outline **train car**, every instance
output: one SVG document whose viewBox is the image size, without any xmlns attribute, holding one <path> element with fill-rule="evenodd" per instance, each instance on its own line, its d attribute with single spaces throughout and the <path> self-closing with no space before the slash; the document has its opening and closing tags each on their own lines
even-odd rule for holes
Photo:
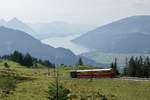
<svg viewBox="0 0 150 100">
<path fill-rule="evenodd" d="M 75 70 L 70 72 L 70 76 L 73 78 L 112 78 L 114 75 L 112 71 L 112 68 L 105 68 L 103 69 L 94 69 L 80 70 Z"/>
</svg>

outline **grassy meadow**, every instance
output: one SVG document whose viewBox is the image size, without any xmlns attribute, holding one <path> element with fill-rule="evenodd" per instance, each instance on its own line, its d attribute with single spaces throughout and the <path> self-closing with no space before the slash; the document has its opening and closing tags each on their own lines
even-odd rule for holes
<svg viewBox="0 0 150 100">
<path fill-rule="evenodd" d="M 102 97 L 100 96 L 104 96 L 108 99 L 105 99 L 106 100 L 150 100 L 150 81 L 136 81 L 116 79 L 73 79 L 69 77 L 69 72 L 71 68 L 60 67 L 62 68 L 58 68 L 60 82 L 67 88 L 70 89 L 72 96 L 72 100 L 104 100 L 100 98 Z M 42 68 L 42 66 L 38 64 L 39 68 L 27 68 L 11 61 L 4 61 L 0 62 L 0 83 L 6 77 L 15 77 L 15 80 L 17 80 L 15 91 L 11 92 L 13 93 L 7 96 L 9 97 L 5 98 L 0 98 L 0 100 L 48 100 L 47 98 L 48 94 L 47 93 L 48 87 L 51 82 L 54 82 L 54 69 L 50 69 L 50 76 L 48 76 L 48 73 L 47 68 Z M 4 62 L 7 62 L 10 66 L 9 70 L 5 68 L 4 67 Z"/>
</svg>

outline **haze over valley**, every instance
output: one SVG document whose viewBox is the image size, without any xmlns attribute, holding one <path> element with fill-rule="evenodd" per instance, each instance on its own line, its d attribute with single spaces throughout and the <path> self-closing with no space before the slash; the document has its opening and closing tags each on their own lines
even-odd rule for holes
<svg viewBox="0 0 150 100">
<path fill-rule="evenodd" d="M 133 16 L 118 20 L 118 21 L 111 22 L 110 24 L 103 25 L 96 28 L 95 26 L 82 24 L 69 24 L 61 22 L 46 23 L 40 24 L 33 24 L 25 23 L 17 18 L 13 18 L 12 20 L 8 21 L 6 21 L 3 19 L 0 20 L 0 25 L 9 28 L 23 31 L 44 43 L 55 48 L 59 48 L 59 47 L 63 48 L 68 49 L 77 55 L 81 55 L 87 58 L 99 63 L 108 64 L 110 63 L 110 59 L 106 59 L 102 56 L 98 56 L 102 53 L 108 56 L 107 53 L 114 53 L 115 56 L 110 57 L 111 61 L 116 57 L 122 53 L 122 55 L 130 55 L 143 56 L 144 53 L 148 54 L 150 51 L 150 49 L 148 45 L 150 36 L 149 34 L 150 30 L 148 26 L 150 25 L 150 16 L 146 15 L 141 15 L 137 16 Z M 118 63 L 123 64 L 125 64 L 125 57 L 127 56 L 122 56 L 123 60 L 122 61 L 118 61 Z M 9 46 L 10 45 L 9 41 L 7 41 L 7 46 L 9 42 Z M 95 53 L 99 55 L 95 56 L 94 55 Z M 43 29 L 43 34 L 42 32 Z M 62 32 L 60 31 L 63 30 Z"/>
</svg>

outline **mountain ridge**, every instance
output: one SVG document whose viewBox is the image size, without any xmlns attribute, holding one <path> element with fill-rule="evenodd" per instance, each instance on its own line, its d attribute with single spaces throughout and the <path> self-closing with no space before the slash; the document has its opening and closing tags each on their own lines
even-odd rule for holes
<svg viewBox="0 0 150 100">
<path fill-rule="evenodd" d="M 55 48 L 48 45 L 44 44 L 39 40 L 38 40 L 26 33 L 22 31 L 12 29 L 1 26 L 0 29 L 0 55 L 9 54 L 16 50 L 23 53 L 29 53 L 34 57 L 46 60 L 50 60 L 52 63 L 59 64 L 71 65 L 76 64 L 79 58 L 79 56 L 77 56 L 71 51 L 67 49 L 61 48 Z M 86 58 L 83 58 L 84 61 L 85 59 L 86 64 L 96 64 L 95 62 Z"/>
<path fill-rule="evenodd" d="M 0 20 L 0 26 L 3 26 L 9 28 L 20 30 L 25 32 L 33 36 L 35 33 L 33 29 L 23 22 L 16 18 L 14 18 L 8 21 L 6 21 L 3 19 Z"/>
<path fill-rule="evenodd" d="M 80 45 L 84 46 L 88 48 L 91 48 L 95 50 L 99 50 L 105 52 L 116 52 L 123 53 L 130 52 L 130 50 L 128 52 L 128 48 L 129 48 L 127 45 L 127 49 L 117 50 L 118 46 L 120 45 L 121 48 L 123 42 L 119 43 L 117 38 L 125 38 L 122 36 L 127 35 L 128 35 L 128 39 L 127 37 L 125 41 L 129 44 L 130 44 L 134 41 L 128 41 L 129 36 L 133 36 L 129 34 L 141 33 L 144 37 L 145 36 L 144 34 L 150 35 L 150 27 L 149 29 L 150 23 L 150 16 L 131 16 L 133 17 L 128 17 L 111 23 L 97 28 L 97 29 L 90 31 L 83 35 L 78 38 L 77 38 L 73 40 L 72 41 Z M 142 52 L 146 52 L 141 50 L 137 50 L 141 47 L 146 43 L 138 39 L 138 41 L 141 41 L 141 45 L 138 45 L 139 47 L 136 46 L 136 44 L 135 42 L 133 47 L 135 50 L 134 52 L 137 53 Z M 111 49 L 109 49 L 113 47 L 113 48 L 117 48 L 115 50 Z M 119 45 L 116 47 L 112 45 L 117 45 L 115 44 Z M 149 48 L 148 52 L 150 50 L 150 46 Z M 131 52 L 132 54 L 133 52 L 133 51 Z M 93 41 L 94 39 L 94 43 Z"/>
<path fill-rule="evenodd" d="M 30 28 L 31 26 L 33 30 L 34 29 L 39 35 L 38 37 L 40 37 L 44 38 L 48 36 L 49 37 L 59 37 L 73 35 L 79 34 L 83 34 L 89 31 L 90 30 L 95 29 L 95 26 L 83 24 L 72 24 L 65 22 L 60 21 L 57 21 L 53 22 L 41 23 L 33 24 L 29 24 Z M 41 36 L 42 35 L 44 36 Z"/>
</svg>

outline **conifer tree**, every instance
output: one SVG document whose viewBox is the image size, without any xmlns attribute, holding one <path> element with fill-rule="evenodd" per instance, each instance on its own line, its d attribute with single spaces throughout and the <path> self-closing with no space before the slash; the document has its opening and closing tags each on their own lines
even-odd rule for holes
<svg viewBox="0 0 150 100">
<path fill-rule="evenodd" d="M 117 68 L 117 58 L 115 58 L 115 62 L 113 63 L 112 61 L 111 67 L 114 74 L 114 75 L 118 75 L 119 73 L 118 69 Z"/>
<path fill-rule="evenodd" d="M 34 66 L 33 65 L 33 59 L 29 53 L 28 52 L 25 56 L 23 61 L 23 65 L 24 65 L 28 67 Z"/>
<path fill-rule="evenodd" d="M 129 63 L 128 68 L 129 66 L 128 71 L 130 76 L 135 76 L 136 74 L 136 66 L 135 62 L 134 57 L 131 57 Z"/>
<path fill-rule="evenodd" d="M 65 88 L 61 83 L 60 84 L 58 71 L 59 70 L 55 69 L 56 73 L 55 76 L 56 74 L 55 79 L 55 81 L 49 85 L 47 93 L 48 93 L 48 99 L 51 100 L 68 100 L 69 98 L 69 94 L 71 93 L 69 89 Z"/>
<path fill-rule="evenodd" d="M 78 63 L 78 65 L 82 65 L 80 66 L 84 65 L 81 57 L 80 56 Z"/>
</svg>

